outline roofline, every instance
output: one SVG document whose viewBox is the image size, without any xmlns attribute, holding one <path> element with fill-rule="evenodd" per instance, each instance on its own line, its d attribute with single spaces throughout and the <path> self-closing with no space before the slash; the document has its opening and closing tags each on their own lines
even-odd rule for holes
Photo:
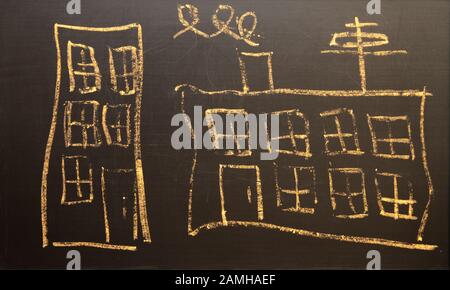
<svg viewBox="0 0 450 290">
<path fill-rule="evenodd" d="M 425 88 L 422 90 L 395 90 L 391 89 L 379 90 L 321 90 L 311 89 L 289 88 L 282 88 L 259 91 L 247 91 L 249 92 L 234 90 L 229 90 L 207 91 L 190 84 L 182 84 L 175 87 L 175 91 L 179 91 L 185 88 L 187 88 L 197 93 L 208 95 L 223 95 L 225 94 L 245 97 L 267 95 L 289 95 L 310 96 L 333 97 L 410 97 L 415 97 L 432 96 L 432 94 L 427 92 Z"/>
</svg>

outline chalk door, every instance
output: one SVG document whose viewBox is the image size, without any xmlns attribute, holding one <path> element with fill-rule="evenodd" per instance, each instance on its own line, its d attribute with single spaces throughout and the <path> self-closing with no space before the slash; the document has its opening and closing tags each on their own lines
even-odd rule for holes
<svg viewBox="0 0 450 290">
<path fill-rule="evenodd" d="M 261 181 L 259 168 L 257 166 L 249 165 L 219 165 L 219 186 L 221 201 L 221 206 L 222 222 L 226 224 L 230 221 L 245 221 L 252 222 L 261 221 L 263 218 L 263 204 L 261 188 Z"/>
<path fill-rule="evenodd" d="M 137 203 L 136 184 L 135 171 L 131 169 L 116 169 L 112 170 L 103 168 L 102 173 L 102 191 L 105 225 L 105 237 L 107 243 L 120 244 L 126 244 L 138 239 L 138 220 Z"/>
</svg>

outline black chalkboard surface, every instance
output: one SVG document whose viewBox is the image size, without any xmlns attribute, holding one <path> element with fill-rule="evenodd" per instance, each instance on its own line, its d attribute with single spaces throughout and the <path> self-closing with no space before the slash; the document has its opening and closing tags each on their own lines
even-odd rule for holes
<svg viewBox="0 0 450 290">
<path fill-rule="evenodd" d="M 449 1 L 382 1 L 381 14 L 368 14 L 365 1 L 268 1 L 169 1 L 117 0 L 81 1 L 81 14 L 68 14 L 66 1 L 1 1 L 0 36 L 1 141 L 0 268 L 66 268 L 68 250 L 80 251 L 84 268 L 221 269 L 256 269 L 366 268 L 368 251 L 379 251 L 383 268 L 448 268 L 448 194 Z M 242 133 L 232 124 L 232 132 L 223 131 L 215 117 L 234 116 L 246 117 Z M 258 132 L 260 146 L 250 148 L 254 132 Z M 185 124 L 184 139 L 174 133 Z M 212 141 L 212 149 L 200 147 L 206 139 Z M 223 141 L 236 147 L 224 149 L 217 145 Z M 176 141 L 183 141 L 184 148 L 177 148 Z M 254 131 L 249 115 L 256 118 Z M 276 158 L 262 158 L 276 152 Z"/>
</svg>

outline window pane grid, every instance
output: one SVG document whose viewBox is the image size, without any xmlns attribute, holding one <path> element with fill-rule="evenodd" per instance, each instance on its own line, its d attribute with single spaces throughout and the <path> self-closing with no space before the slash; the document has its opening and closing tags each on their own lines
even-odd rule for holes
<svg viewBox="0 0 450 290">
<path fill-rule="evenodd" d="M 137 50 L 135 46 L 131 46 L 118 47 L 120 48 L 109 49 L 110 67 L 111 80 L 112 86 L 113 91 L 117 92 L 121 95 L 130 95 L 135 94 L 136 90 L 137 80 L 138 71 L 139 71 L 137 59 Z M 122 69 L 122 73 L 117 73 L 116 68 L 115 62 L 115 58 L 120 59 L 119 64 L 121 64 Z M 123 84 L 119 86 L 118 80 L 122 80 Z M 131 66 L 130 68 L 127 66 Z"/>
<path fill-rule="evenodd" d="M 315 171 L 313 167 L 304 167 L 290 166 L 283 169 L 288 169 L 293 173 L 294 181 L 294 188 L 292 189 L 281 186 L 280 174 L 279 169 L 277 165 L 275 165 L 275 170 L 277 193 L 277 206 L 283 210 L 281 211 L 296 212 L 301 213 L 314 214 L 315 210 L 315 206 L 318 202 L 314 187 L 315 187 Z M 282 198 L 283 194 L 290 196 L 295 196 L 295 204 L 291 206 L 286 206 L 283 202 Z M 312 206 L 305 206 L 302 201 L 302 197 L 312 197 Z M 302 178 L 300 177 L 305 174 L 309 174 L 306 176 L 311 177 L 311 180 L 306 180 L 306 178 Z M 309 187 L 305 188 L 305 184 L 309 183 Z"/>
<path fill-rule="evenodd" d="M 310 148 L 309 137 L 309 123 L 304 116 L 304 115 L 297 110 L 289 110 L 285 111 L 273 112 L 275 114 L 286 117 L 287 125 L 289 133 L 275 137 L 271 137 L 271 140 L 290 140 L 291 148 L 277 148 L 276 152 L 284 154 L 294 155 L 303 157 L 308 158 L 312 156 Z M 293 124 L 295 118 L 300 121 L 302 125 L 302 128 L 296 128 Z M 303 129 L 305 133 L 301 135 L 295 132 L 300 129 Z M 304 150 L 301 150 L 300 147 L 304 147 Z"/>
<path fill-rule="evenodd" d="M 88 203 L 92 202 L 93 198 L 93 176 L 92 167 L 88 160 L 86 156 L 62 156 L 62 169 L 63 187 L 63 191 L 61 201 L 61 205 L 71 205 L 83 203 Z M 69 201 L 67 197 L 68 195 L 68 184 L 72 184 L 76 185 L 76 196 L 71 196 Z M 83 165 L 88 165 L 83 169 L 87 169 L 87 179 L 81 178 L 81 172 L 80 161 L 83 161 Z M 67 178 L 70 170 L 75 170 L 75 179 Z M 75 162 L 75 168 L 67 168 L 68 162 Z M 81 187 L 86 184 L 88 185 L 89 191 L 85 192 Z"/>
<path fill-rule="evenodd" d="M 400 193 L 399 190 L 399 181 L 403 180 L 402 176 L 397 174 L 381 172 L 377 172 L 375 182 L 377 191 L 377 195 L 378 203 L 380 210 L 380 215 L 392 218 L 396 220 L 398 219 L 415 220 L 418 218 L 414 214 L 414 206 L 417 202 L 413 197 L 413 191 L 411 182 L 408 181 L 408 199 L 403 199 L 399 198 Z M 382 191 L 382 182 L 383 178 L 389 178 L 392 182 L 392 192 L 387 193 Z M 386 204 L 393 204 L 393 211 L 387 211 L 385 205 Z M 400 205 L 407 206 L 407 211 L 401 211 Z"/>
<path fill-rule="evenodd" d="M 108 104 L 103 107 L 102 122 L 103 129 L 105 134 L 105 138 L 108 145 L 113 145 L 126 148 L 130 145 L 131 139 L 131 119 L 130 113 L 131 105 L 127 104 L 111 105 Z M 115 133 L 114 139 L 111 135 L 112 132 L 116 132 Z M 111 114 L 113 118 L 108 118 Z"/>
<path fill-rule="evenodd" d="M 374 155 L 379 157 L 395 159 L 409 159 L 414 160 L 415 158 L 414 147 L 411 138 L 411 131 L 410 122 L 407 116 L 373 116 L 367 115 L 369 127 L 372 139 L 372 146 Z M 407 137 L 403 136 L 395 136 L 393 131 L 392 124 L 395 122 L 403 122 L 407 128 L 405 134 L 407 134 Z M 382 133 L 377 131 L 376 125 L 384 125 L 384 128 L 387 132 L 387 138 L 383 138 L 377 137 Z M 397 152 L 396 148 L 396 144 L 404 146 L 400 147 L 403 148 L 408 149 L 408 154 L 402 154 Z M 387 151 L 380 148 L 381 143 L 387 143 L 389 146 L 389 150 Z"/>
<path fill-rule="evenodd" d="M 245 134 L 237 134 L 235 129 L 234 122 L 229 124 L 229 129 L 233 134 L 218 133 L 216 125 L 214 121 L 213 114 L 238 114 L 244 116 L 245 119 L 247 119 L 247 114 L 245 110 L 239 109 L 209 109 L 205 111 L 205 119 L 206 119 L 213 146 L 214 149 L 219 150 L 223 149 L 227 143 L 232 143 L 234 147 L 234 150 L 225 150 L 225 155 L 234 156 L 251 156 L 250 143 L 249 145 L 250 134 L 247 121 L 245 123 Z"/>
<path fill-rule="evenodd" d="M 65 103 L 64 118 L 65 147 L 81 147 L 85 148 L 90 147 L 97 147 L 101 145 L 100 136 L 98 132 L 97 119 L 97 112 L 99 103 L 95 101 L 71 101 Z M 73 134 L 74 128 L 81 128 L 81 142 L 73 142 L 74 137 Z M 88 122 L 86 119 L 86 112 L 89 110 L 92 114 L 92 121 Z M 79 107 L 80 111 L 79 119 L 77 120 L 77 116 L 74 116 L 74 109 Z"/>
<path fill-rule="evenodd" d="M 324 123 L 324 134 L 323 134 L 325 141 L 325 154 L 332 156 L 342 154 L 362 155 L 364 153 L 360 148 L 357 132 L 355 119 L 354 115 L 353 110 L 343 108 L 339 109 L 322 112 L 320 115 L 324 118 L 332 118 L 334 126 L 334 132 L 330 132 L 326 125 Z M 350 117 L 351 123 L 351 128 L 343 129 L 342 118 L 346 117 L 344 116 Z M 340 148 L 331 148 L 331 141 L 337 140 Z M 350 144 L 355 149 L 349 148 Z"/>
<path fill-rule="evenodd" d="M 368 206 L 367 202 L 365 189 L 364 174 L 362 169 L 356 168 L 330 168 L 329 171 L 330 193 L 332 208 L 335 213 L 335 216 L 339 218 L 348 218 L 350 219 L 363 218 L 368 216 Z M 350 213 L 342 213 L 336 214 L 337 211 L 341 209 L 338 208 L 337 198 L 342 198 L 347 199 L 346 201 L 351 211 Z M 336 190 L 337 183 L 336 180 L 337 174 L 345 176 L 345 191 L 340 191 Z M 350 178 L 355 176 L 359 177 L 361 181 L 359 185 L 360 191 L 352 191 Z M 355 199 L 360 197 L 362 198 L 362 207 L 359 211 L 355 205 Z"/>
<path fill-rule="evenodd" d="M 74 43 L 69 41 L 67 45 L 67 60 L 69 75 L 70 88 L 70 92 L 75 91 L 76 83 L 75 76 L 82 76 L 82 81 L 83 87 L 79 88 L 79 92 L 82 94 L 92 93 L 101 90 L 101 76 L 99 68 L 97 62 L 95 58 L 95 52 L 94 48 L 86 45 Z M 81 61 L 76 63 L 76 64 L 81 70 L 74 68 L 73 63 L 73 52 L 74 48 L 80 49 L 79 54 Z M 90 81 L 93 81 L 93 85 L 89 85 Z M 92 71 L 88 71 L 87 68 L 92 68 Z"/>
</svg>

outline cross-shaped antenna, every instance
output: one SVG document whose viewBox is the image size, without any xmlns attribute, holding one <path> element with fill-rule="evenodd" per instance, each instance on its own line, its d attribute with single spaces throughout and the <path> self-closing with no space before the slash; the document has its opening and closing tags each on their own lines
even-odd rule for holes
<svg viewBox="0 0 450 290">
<path fill-rule="evenodd" d="M 388 37 L 384 34 L 378 33 L 372 33 L 362 32 L 362 27 L 378 26 L 378 23 L 360 23 L 358 17 L 355 17 L 355 22 L 344 24 L 348 28 L 354 28 L 356 32 L 346 32 L 334 33 L 329 45 L 331 46 L 343 48 L 344 49 L 332 50 L 324 50 L 320 53 L 347 54 L 353 54 L 358 55 L 359 69 L 362 92 L 366 92 L 367 88 L 366 79 L 365 56 L 367 55 L 384 56 L 400 54 L 407 54 L 407 50 L 395 50 L 379 51 L 367 52 L 363 50 L 368 47 L 375 47 L 385 45 L 389 43 Z M 343 38 L 355 38 L 355 41 L 351 42 L 338 43 L 337 40 Z M 366 38 L 369 41 L 365 41 Z"/>
</svg>

